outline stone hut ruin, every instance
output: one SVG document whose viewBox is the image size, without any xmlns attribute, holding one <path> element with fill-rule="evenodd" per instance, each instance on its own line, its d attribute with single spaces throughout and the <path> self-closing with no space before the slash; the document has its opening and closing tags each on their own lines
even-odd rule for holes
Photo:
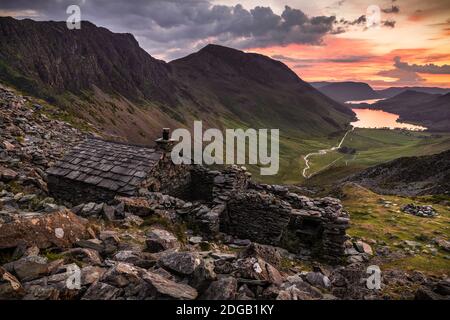
<svg viewBox="0 0 450 320">
<path fill-rule="evenodd" d="M 173 195 L 181 195 L 188 183 L 189 173 L 187 166 L 177 166 L 173 164 L 167 151 L 167 145 L 171 142 L 167 139 L 160 138 L 156 148 L 149 148 L 121 143 L 106 141 L 98 139 L 87 139 L 72 149 L 58 162 L 47 170 L 49 190 L 52 196 L 76 204 L 88 201 L 99 202 L 107 202 L 113 199 L 116 195 L 129 196 L 134 196 L 138 194 L 139 189 L 143 188 L 153 191 L 158 191 Z"/>
<path fill-rule="evenodd" d="M 331 198 L 313 199 L 290 192 L 287 187 L 281 186 L 260 184 L 251 180 L 251 174 L 243 167 L 231 166 L 219 171 L 199 166 L 173 165 L 169 154 L 171 144 L 166 131 L 163 138 L 157 141 L 157 146 L 153 149 L 94 139 L 88 139 L 72 150 L 59 162 L 48 170 L 48 184 L 52 195 L 76 204 L 91 202 L 108 204 L 110 207 L 122 202 L 122 213 L 116 213 L 116 217 L 123 216 L 123 208 L 140 216 L 155 214 L 157 206 L 161 206 L 174 217 L 192 226 L 206 238 L 219 238 L 225 235 L 280 247 L 284 248 L 297 255 L 306 257 L 311 256 L 321 257 L 331 262 L 340 262 L 345 252 L 346 230 L 349 226 L 349 216 L 344 210 L 339 200 Z"/>
</svg>

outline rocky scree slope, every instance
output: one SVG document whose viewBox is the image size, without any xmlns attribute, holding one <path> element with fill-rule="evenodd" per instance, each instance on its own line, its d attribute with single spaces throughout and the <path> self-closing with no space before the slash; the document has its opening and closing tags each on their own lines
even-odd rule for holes
<svg viewBox="0 0 450 320">
<path fill-rule="evenodd" d="M 448 194 L 450 191 L 450 150 L 434 155 L 415 157 L 405 157 L 393 160 L 389 162 L 369 168 L 361 172 L 346 179 L 346 181 L 350 181 L 355 182 L 376 192 L 382 194 L 388 194 L 410 196 L 438 194 Z"/>
</svg>

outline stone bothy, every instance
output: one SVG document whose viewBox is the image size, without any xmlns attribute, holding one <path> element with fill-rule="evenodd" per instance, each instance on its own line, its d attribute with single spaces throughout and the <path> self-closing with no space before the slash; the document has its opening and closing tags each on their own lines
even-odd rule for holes
<svg viewBox="0 0 450 320">
<path fill-rule="evenodd" d="M 184 192 L 183 187 L 188 184 L 189 172 L 187 166 L 175 166 L 172 162 L 168 153 L 170 140 L 166 139 L 158 139 L 156 148 L 150 148 L 89 138 L 72 149 L 58 162 L 47 170 L 48 182 L 49 189 L 52 196 L 68 201 L 75 204 L 91 201 L 96 202 L 102 201 L 107 202 L 113 199 L 116 195 L 129 196 L 134 196 L 138 194 L 139 189 L 143 188 L 153 191 L 158 191 L 174 195 L 179 195 Z"/>
</svg>

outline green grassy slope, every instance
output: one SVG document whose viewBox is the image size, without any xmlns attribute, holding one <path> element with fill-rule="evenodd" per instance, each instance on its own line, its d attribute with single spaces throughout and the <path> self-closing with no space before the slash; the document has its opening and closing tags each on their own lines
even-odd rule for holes
<svg viewBox="0 0 450 320">
<path fill-rule="evenodd" d="M 345 132 L 341 132 L 339 136 L 317 137 L 303 137 L 289 138 L 282 134 L 280 145 L 280 171 L 278 175 L 274 176 L 259 177 L 256 168 L 251 168 L 255 178 L 268 183 L 297 183 L 309 185 L 327 185 L 365 168 L 401 157 L 432 154 L 441 152 L 450 149 L 450 133 L 435 135 L 423 132 L 412 132 L 396 130 L 368 129 L 357 129 L 348 135 L 343 145 L 356 149 L 356 155 L 346 155 L 335 151 L 329 153 L 325 156 L 314 156 L 310 158 L 310 173 L 318 173 L 309 179 L 304 179 L 301 172 L 305 166 L 303 158 L 307 153 L 336 146 Z"/>
<path fill-rule="evenodd" d="M 400 269 L 437 274 L 447 273 L 450 268 L 449 254 L 434 243 L 436 239 L 450 239 L 450 207 L 439 203 L 433 203 L 435 199 L 427 197 L 418 197 L 414 198 L 391 196 L 381 196 L 366 189 L 352 184 L 348 184 L 343 187 L 343 203 L 351 218 L 351 225 L 348 232 L 350 236 L 376 241 L 375 248 L 387 246 L 391 252 L 400 251 L 406 251 L 406 254 L 397 255 L 393 254 L 385 258 L 382 256 L 378 257 L 381 269 Z M 438 211 L 439 215 L 433 218 L 426 218 L 414 216 L 401 211 L 401 207 L 410 203 L 421 205 L 428 205 L 432 203 L 434 208 Z M 415 249 L 404 244 L 405 240 L 414 241 L 420 244 Z"/>
</svg>

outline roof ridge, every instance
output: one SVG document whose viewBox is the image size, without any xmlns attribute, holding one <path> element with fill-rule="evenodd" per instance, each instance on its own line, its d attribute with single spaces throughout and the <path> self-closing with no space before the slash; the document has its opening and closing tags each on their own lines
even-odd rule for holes
<svg viewBox="0 0 450 320">
<path fill-rule="evenodd" d="M 144 145 L 136 144 L 125 142 L 110 140 L 108 140 L 96 137 L 87 137 L 87 138 L 80 143 L 80 144 L 88 140 L 94 140 L 108 143 L 121 145 L 128 146 L 137 147 L 146 149 L 153 150 L 156 152 L 158 152 L 155 147 L 146 146 Z"/>
</svg>

